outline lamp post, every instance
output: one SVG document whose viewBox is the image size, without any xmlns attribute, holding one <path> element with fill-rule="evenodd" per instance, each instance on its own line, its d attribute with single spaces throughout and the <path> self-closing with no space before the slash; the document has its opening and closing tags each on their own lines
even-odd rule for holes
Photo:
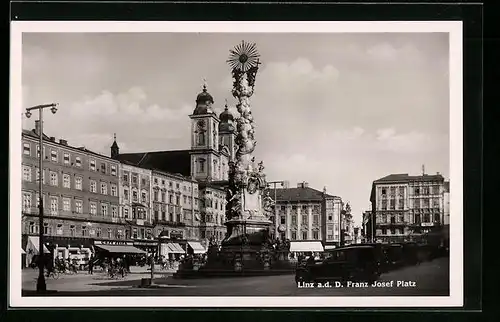
<svg viewBox="0 0 500 322">
<path fill-rule="evenodd" d="M 276 235 L 277 227 L 278 229 L 278 225 L 277 214 L 278 216 L 277 209 L 277 185 L 280 184 L 282 188 L 283 187 L 284 187 L 285 182 L 283 181 L 269 181 L 271 182 L 267 182 L 268 187 L 272 185 L 273 186 L 274 194 L 274 207 L 275 215 L 274 217 L 275 221 L 275 225 L 274 230 Z"/>
<path fill-rule="evenodd" d="M 36 285 L 37 292 L 42 292 L 46 291 L 46 283 L 44 273 L 44 263 L 45 265 L 44 256 L 44 234 L 43 229 L 44 221 L 43 216 L 44 216 L 43 193 L 43 145 L 43 110 L 48 107 L 54 115 L 57 111 L 57 103 L 52 103 L 50 104 L 46 104 L 34 106 L 26 109 L 26 113 L 25 114 L 27 118 L 30 118 L 32 114 L 31 110 L 38 110 L 39 112 L 39 183 L 39 260 L 38 264 L 39 270 L 39 275 L 37 281 L 37 287 Z"/>
</svg>

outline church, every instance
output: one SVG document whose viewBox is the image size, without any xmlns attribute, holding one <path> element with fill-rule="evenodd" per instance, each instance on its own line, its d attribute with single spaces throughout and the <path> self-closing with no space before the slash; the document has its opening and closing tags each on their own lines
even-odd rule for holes
<svg viewBox="0 0 500 322">
<path fill-rule="evenodd" d="M 116 160 L 142 168 L 161 171 L 174 174 L 179 174 L 197 181 L 199 189 L 199 227 L 199 237 L 203 239 L 213 238 L 220 241 L 224 238 L 226 230 L 225 223 L 225 192 L 224 187 L 228 179 L 229 162 L 233 161 L 236 153 L 236 138 L 235 119 L 226 105 L 224 111 L 218 116 L 213 110 L 214 99 L 204 84 L 202 92 L 197 95 L 195 109 L 190 116 L 191 122 L 191 149 L 180 150 L 140 152 L 120 154 L 116 139 L 111 148 L 111 157 Z"/>
</svg>

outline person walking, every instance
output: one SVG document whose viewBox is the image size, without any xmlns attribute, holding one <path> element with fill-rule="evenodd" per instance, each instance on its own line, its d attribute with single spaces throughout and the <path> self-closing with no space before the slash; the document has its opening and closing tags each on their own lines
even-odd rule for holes
<svg viewBox="0 0 500 322">
<path fill-rule="evenodd" d="M 88 262 L 88 274 L 93 275 L 94 258 L 94 256 L 95 255 L 91 254 Z"/>
</svg>

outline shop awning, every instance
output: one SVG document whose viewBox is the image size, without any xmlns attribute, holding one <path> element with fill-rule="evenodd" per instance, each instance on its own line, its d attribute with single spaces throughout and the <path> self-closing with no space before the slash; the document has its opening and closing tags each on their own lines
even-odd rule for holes
<svg viewBox="0 0 500 322">
<path fill-rule="evenodd" d="M 111 253 L 128 254 L 145 254 L 148 253 L 144 251 L 133 246 L 127 245 L 96 245 L 96 247 L 98 247 Z"/>
<path fill-rule="evenodd" d="M 31 253 L 35 255 L 38 255 L 39 253 L 39 241 L 40 241 L 38 236 L 30 236 L 29 235 L 28 240 L 27 250 Z M 44 253 L 50 253 L 50 252 L 46 246 L 47 245 L 43 245 L 44 251 Z"/>
<path fill-rule="evenodd" d="M 324 251 L 322 244 L 320 241 L 293 241 L 291 242 L 290 243 L 290 252 L 320 252 Z"/>
<path fill-rule="evenodd" d="M 201 244 L 201 243 L 193 241 L 188 241 L 189 246 L 192 248 L 195 254 L 201 254 L 206 252 L 205 248 Z"/>
<path fill-rule="evenodd" d="M 168 243 L 167 245 L 169 249 L 170 254 L 171 253 L 184 254 L 185 252 L 179 244 L 175 243 Z"/>
<path fill-rule="evenodd" d="M 21 254 L 26 254 L 26 253 L 21 247 Z"/>
</svg>

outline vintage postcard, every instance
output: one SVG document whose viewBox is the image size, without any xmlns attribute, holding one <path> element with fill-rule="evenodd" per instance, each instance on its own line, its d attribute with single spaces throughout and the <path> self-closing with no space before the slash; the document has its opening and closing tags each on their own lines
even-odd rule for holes
<svg viewBox="0 0 500 322">
<path fill-rule="evenodd" d="M 462 113 L 462 22 L 12 22 L 11 26 L 10 187 L 10 261 L 9 282 L 10 306 L 19 307 L 409 307 L 463 306 Z"/>
</svg>

